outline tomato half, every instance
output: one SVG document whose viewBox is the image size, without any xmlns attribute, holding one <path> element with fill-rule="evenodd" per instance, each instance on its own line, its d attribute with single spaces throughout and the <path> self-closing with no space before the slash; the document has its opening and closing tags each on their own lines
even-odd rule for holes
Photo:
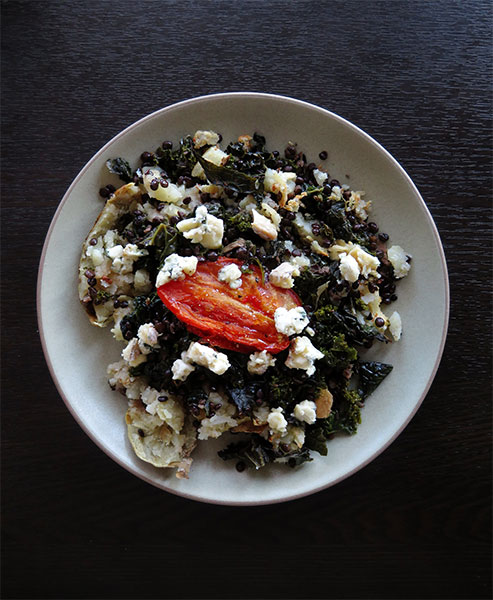
<svg viewBox="0 0 493 600">
<path fill-rule="evenodd" d="M 244 265 L 238 260 L 220 256 L 215 262 L 199 262 L 195 274 L 182 280 L 173 280 L 158 288 L 157 292 L 163 302 L 181 321 L 185 323 L 190 331 L 197 334 L 212 345 L 239 352 L 266 351 L 277 353 L 287 348 L 290 344 L 288 337 L 276 331 L 273 312 L 280 307 L 290 309 L 301 305 L 301 301 L 292 290 L 278 288 L 267 282 L 262 284 L 261 270 L 256 266 L 249 265 L 250 273 L 242 273 L 242 286 L 237 289 L 231 289 L 227 283 L 219 281 L 218 276 L 220 269 L 229 264 Z"/>
</svg>

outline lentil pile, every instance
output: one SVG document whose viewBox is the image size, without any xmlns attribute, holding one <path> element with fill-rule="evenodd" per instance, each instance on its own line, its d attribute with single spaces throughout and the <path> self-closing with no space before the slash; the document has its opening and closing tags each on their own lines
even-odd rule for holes
<svg viewBox="0 0 493 600">
<path fill-rule="evenodd" d="M 79 271 L 79 296 L 92 324 L 101 327 L 109 326 L 115 339 L 124 344 L 120 360 L 108 366 L 108 384 L 128 399 L 126 417 L 129 439 L 138 457 L 158 467 L 174 467 L 179 478 L 187 478 L 197 442 L 229 434 L 220 458 L 233 461 L 238 471 L 282 462 L 293 468 L 312 459 L 312 451 L 327 455 L 327 441 L 337 434 L 354 434 L 361 419 L 361 410 L 368 397 L 393 369 L 389 364 L 361 359 L 359 349 L 400 340 L 402 328 L 400 314 L 382 309 L 397 300 L 396 285 L 410 270 L 411 257 L 399 245 L 389 245 L 389 237 L 369 217 L 372 202 L 325 172 L 328 150 L 321 149 L 318 164 L 309 161 L 295 143 L 289 143 L 283 152 L 268 150 L 261 134 L 244 135 L 221 149 L 222 136 L 212 131 L 198 131 L 176 145 L 167 140 L 154 152 L 144 151 L 135 170 L 122 157 L 107 161 L 107 168 L 124 182 L 119 188 L 109 184 L 98 192 L 106 204 L 83 245 Z"/>
</svg>

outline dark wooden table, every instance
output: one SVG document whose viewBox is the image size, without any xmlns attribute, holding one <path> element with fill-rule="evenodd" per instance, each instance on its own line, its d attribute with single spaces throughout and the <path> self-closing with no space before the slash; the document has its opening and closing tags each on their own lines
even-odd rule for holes
<svg viewBox="0 0 493 600">
<path fill-rule="evenodd" d="M 285 1 L 131 2 L 127 0 L 71 2 L 4 0 L 2 6 L 2 422 L 3 598 L 489 598 L 490 572 L 491 235 L 491 4 L 486 1 L 291 2 Z M 73 420 L 51 381 L 38 338 L 35 297 L 37 267 L 46 231 L 63 193 L 86 161 L 112 136 L 140 117 L 179 100 L 213 92 L 238 90 L 264 91 L 293 96 L 326 107 L 359 125 L 388 149 L 414 179 L 436 221 L 447 255 L 451 287 L 451 321 L 444 356 L 432 388 L 415 418 L 394 444 L 363 470 L 333 488 L 301 500 L 273 506 L 239 508 L 205 505 L 166 494 L 127 473 L 96 447 Z"/>
</svg>

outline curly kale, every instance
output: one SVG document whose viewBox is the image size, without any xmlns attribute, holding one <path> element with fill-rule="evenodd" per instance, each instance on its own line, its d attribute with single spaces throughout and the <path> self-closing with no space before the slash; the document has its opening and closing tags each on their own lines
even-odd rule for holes
<svg viewBox="0 0 493 600">
<path fill-rule="evenodd" d="M 344 333 L 346 341 L 350 344 L 354 344 L 360 346 L 370 346 L 374 340 L 385 342 L 386 338 L 376 329 L 372 326 L 360 323 L 357 318 L 349 309 L 347 304 L 341 301 L 341 305 L 337 308 L 332 305 L 327 305 L 322 307 L 314 312 L 314 319 L 316 334 L 316 339 L 323 344 L 324 338 L 331 336 L 337 333 Z"/>
<path fill-rule="evenodd" d="M 223 460 L 229 460 L 234 459 L 242 461 L 246 467 L 258 469 L 279 459 L 287 462 L 289 466 L 294 467 L 305 462 L 312 460 L 309 452 L 306 448 L 294 451 L 284 452 L 280 449 L 276 451 L 269 442 L 257 434 L 253 434 L 249 439 L 231 443 L 225 448 L 217 453 Z"/>
<path fill-rule="evenodd" d="M 106 162 L 106 166 L 109 172 L 118 175 L 120 179 L 126 183 L 132 182 L 133 176 L 132 171 L 128 161 L 120 157 L 113 159 L 108 159 Z"/>
<path fill-rule="evenodd" d="M 363 399 L 369 396 L 380 384 L 393 369 L 392 365 L 375 361 L 361 361 L 358 366 L 359 381 L 360 393 Z"/>
<path fill-rule="evenodd" d="M 318 419 L 315 424 L 307 427 L 305 440 L 306 446 L 310 449 L 318 452 L 323 455 L 327 454 L 325 442 L 338 433 L 355 434 L 361 421 L 361 415 L 362 397 L 354 390 L 346 389 L 334 397 L 334 403 L 330 415 L 324 419 Z"/>
<path fill-rule="evenodd" d="M 187 136 L 181 140 L 178 148 L 174 150 L 170 148 L 158 148 L 156 151 L 156 157 L 157 163 L 167 174 L 175 182 L 178 177 L 186 175 L 190 176 L 193 169 L 197 161 L 194 151 L 193 136 Z"/>
</svg>

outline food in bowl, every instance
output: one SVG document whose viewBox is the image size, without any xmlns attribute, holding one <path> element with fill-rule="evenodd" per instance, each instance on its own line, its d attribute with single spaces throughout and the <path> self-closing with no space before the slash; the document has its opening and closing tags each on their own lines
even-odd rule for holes
<svg viewBox="0 0 493 600">
<path fill-rule="evenodd" d="M 83 245 L 79 271 L 79 296 L 93 326 L 109 327 L 116 340 L 124 344 L 119 362 L 108 365 L 109 386 L 127 396 L 126 420 L 129 439 L 138 457 L 158 467 L 174 467 L 179 478 L 188 478 L 195 444 L 228 433 L 237 436 L 218 453 L 223 460 L 234 459 L 238 470 L 281 462 L 293 467 L 310 460 L 312 450 L 327 455 L 327 442 L 337 433 L 355 434 L 366 399 L 393 369 L 389 364 L 362 358 L 359 349 L 372 347 L 374 342 L 391 343 L 399 341 L 403 327 L 399 313 L 384 308 L 396 300 L 396 284 L 410 271 L 411 257 L 368 219 L 372 201 L 329 176 L 324 167 L 328 154 L 321 148 L 319 163 L 309 162 L 295 143 L 289 143 L 283 152 L 267 150 L 266 140 L 259 134 L 241 136 L 221 149 L 221 135 L 211 131 L 198 131 L 183 138 L 175 149 L 169 140 L 154 152 L 144 151 L 135 170 L 122 158 L 109 159 L 106 166 L 125 183 L 117 189 L 110 184 L 99 191 L 106 203 Z"/>
</svg>

